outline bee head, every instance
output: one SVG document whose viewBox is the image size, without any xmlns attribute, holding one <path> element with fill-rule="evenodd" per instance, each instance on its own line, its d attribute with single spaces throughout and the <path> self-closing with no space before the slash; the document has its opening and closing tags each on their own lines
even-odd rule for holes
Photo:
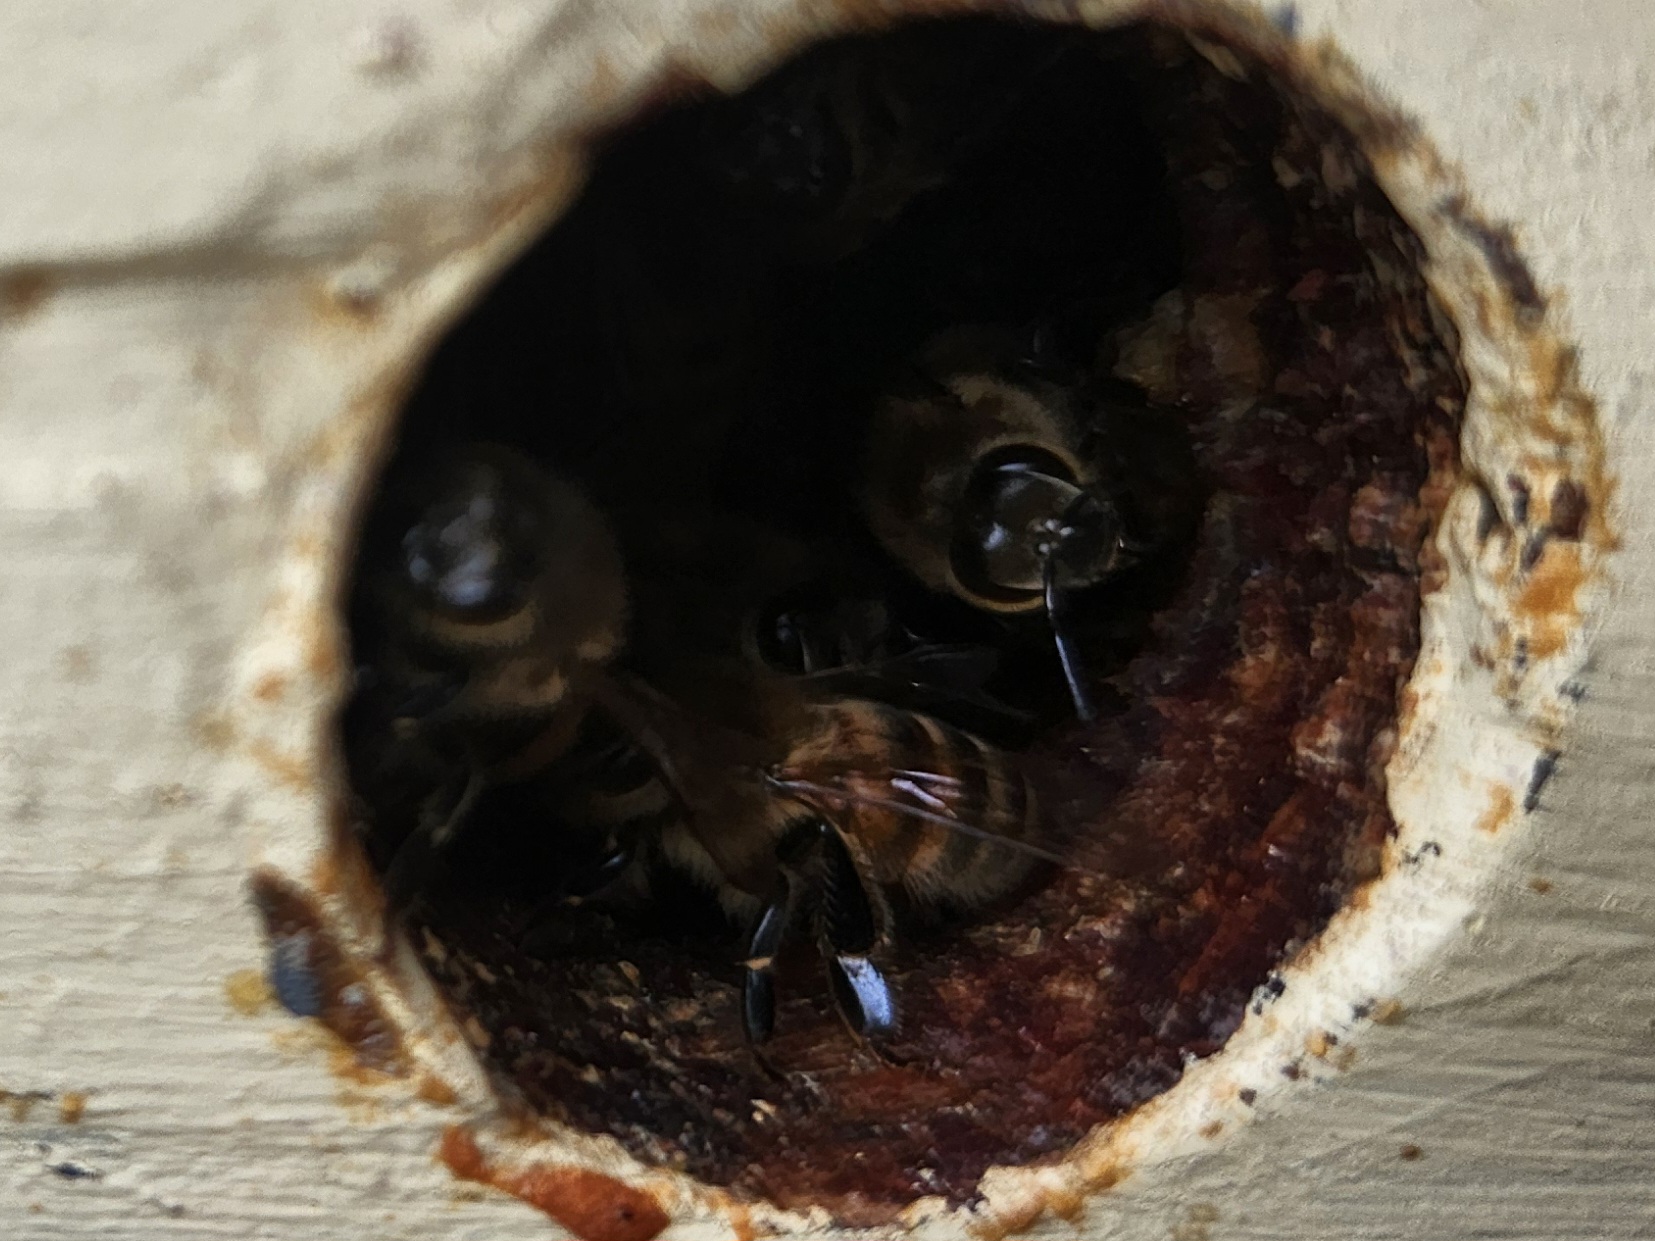
<svg viewBox="0 0 1655 1241">
<path fill-rule="evenodd" d="M 438 473 L 428 499 L 401 538 L 401 568 L 407 583 L 422 601 L 440 613 L 461 619 L 495 619 L 520 606 L 529 593 L 547 533 L 532 494 L 526 495 L 504 469 L 489 460 L 460 459 Z"/>
</svg>

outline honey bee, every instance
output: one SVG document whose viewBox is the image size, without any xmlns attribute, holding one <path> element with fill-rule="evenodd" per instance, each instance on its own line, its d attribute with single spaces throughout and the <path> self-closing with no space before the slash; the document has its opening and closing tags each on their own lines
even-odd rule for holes
<svg viewBox="0 0 1655 1241">
<path fill-rule="evenodd" d="M 602 693 L 604 670 L 624 646 L 628 603 L 620 549 L 607 521 L 575 485 L 505 447 L 474 443 L 413 471 L 376 514 L 364 539 L 366 569 L 356 586 L 356 632 L 366 668 L 352 709 L 368 717 L 354 769 L 378 768 L 381 789 L 399 773 L 425 776 L 414 784 L 427 790 L 415 826 L 388 867 L 385 885 L 392 909 L 404 902 L 437 852 L 450 843 L 483 788 L 532 776 L 575 749 L 591 705 Z"/>
<path fill-rule="evenodd" d="M 897 1004 L 873 957 L 894 933 L 887 891 L 899 890 L 918 905 L 978 909 L 1018 889 L 1039 861 L 1063 861 L 1034 843 L 1043 825 L 1033 786 L 1012 758 L 970 734 L 928 716 L 868 700 L 844 699 L 812 706 L 807 725 L 784 759 L 763 773 L 773 820 L 782 822 L 776 848 L 780 881 L 754 923 L 745 966 L 743 1009 L 748 1036 L 762 1042 L 774 1027 L 774 960 L 799 905 L 812 918 L 835 1004 L 852 1031 L 866 1037 L 887 1036 L 897 1029 Z"/>
<path fill-rule="evenodd" d="M 1142 547 L 1131 537 L 1110 483 L 1100 475 L 1098 451 L 1088 441 L 1099 413 L 1079 387 L 1055 383 L 1028 366 L 1000 365 L 982 345 L 984 334 L 965 329 L 934 340 L 919 360 L 919 390 L 888 395 L 873 414 L 866 447 L 861 504 L 870 529 L 885 549 L 923 584 L 992 613 L 1015 614 L 1045 611 L 1077 715 L 1085 721 L 1096 717 L 1071 630 L 1069 599 L 1074 592 L 1101 583 L 1131 563 Z"/>
<path fill-rule="evenodd" d="M 742 1002 L 744 1033 L 756 1048 L 770 1038 L 775 1024 L 775 961 L 793 931 L 807 926 L 824 961 L 835 1006 L 853 1033 L 876 1044 L 898 1027 L 898 1003 L 876 960 L 895 932 L 889 893 L 902 892 L 915 906 L 977 909 L 1017 889 L 1040 861 L 1064 864 L 1063 856 L 1039 844 L 1045 826 L 1032 784 L 1014 756 L 934 717 L 874 700 L 804 692 L 800 681 L 746 668 L 734 673 L 692 668 L 674 696 L 698 704 L 693 715 L 669 707 L 661 728 L 676 761 L 677 794 L 687 814 L 663 827 L 657 841 L 661 859 L 712 890 L 731 917 L 748 919 Z M 734 688 L 736 701 L 728 711 L 707 711 Z"/>
<path fill-rule="evenodd" d="M 815 700 L 869 694 L 890 705 L 933 706 L 977 717 L 1023 722 L 1026 717 L 981 690 L 996 668 L 996 653 L 982 645 L 921 643 L 898 623 L 887 605 L 847 572 L 824 564 L 813 548 L 742 518 L 678 513 L 640 543 L 639 560 L 649 571 L 635 575 L 640 617 L 624 670 L 606 678 L 605 711 L 587 716 L 580 745 L 536 776 L 536 812 L 577 834 L 607 843 L 597 866 L 564 875 L 528 918 L 529 934 L 559 907 L 600 895 L 630 898 L 648 890 L 646 871 L 651 862 L 681 863 L 697 851 L 684 840 L 686 805 L 674 782 L 684 749 L 658 740 L 658 722 L 663 715 L 684 717 L 676 701 L 730 700 L 731 677 L 714 684 L 682 677 L 685 666 L 738 668 L 742 687 L 768 684 L 771 697 L 784 681 L 801 696 Z M 739 708 L 733 713 L 749 734 L 736 741 L 728 731 L 718 759 L 700 761 L 706 771 L 729 767 L 739 749 L 749 766 L 770 749 L 762 738 L 781 729 L 773 717 Z M 679 864 L 676 869 L 707 875 L 708 867 Z M 639 749 L 639 736 L 657 739 L 647 752 Z"/>
<path fill-rule="evenodd" d="M 875 1040 L 896 1028 L 896 1003 L 874 959 L 894 932 L 887 892 L 902 890 L 917 905 L 978 907 L 1018 886 L 1038 860 L 1061 860 L 1035 843 L 1038 806 L 1017 759 L 951 723 L 892 701 L 845 692 L 855 688 L 900 699 L 927 692 L 946 705 L 992 669 L 992 651 L 913 645 L 877 596 L 834 593 L 847 582 L 786 537 L 741 521 L 681 518 L 642 559 L 653 572 L 635 575 L 640 621 L 622 667 L 604 674 L 609 688 L 583 726 L 583 738 L 605 728 L 608 745 L 580 743 L 535 775 L 536 812 L 575 835 L 604 842 L 595 862 L 548 879 L 549 893 L 527 914 L 524 945 L 532 951 L 558 909 L 599 897 L 625 904 L 649 898 L 660 868 L 684 876 L 710 893 L 733 921 L 749 923 L 743 992 L 744 1030 L 757 1047 L 774 1027 L 774 959 L 791 931 L 808 922 L 824 958 L 836 1005 L 853 1031 Z"/>
<path fill-rule="evenodd" d="M 387 868 L 385 884 L 392 909 L 399 907 L 431 858 L 453 838 L 481 787 L 515 783 L 533 788 L 549 824 L 602 841 L 596 864 L 552 881 L 559 903 L 635 878 L 641 861 L 671 867 L 706 885 L 733 916 L 751 918 L 743 995 L 744 1029 L 757 1047 L 774 1029 L 774 958 L 802 919 L 813 925 L 838 1009 L 855 1032 L 874 1039 L 896 1029 L 896 1002 L 874 958 L 892 934 L 888 891 L 903 890 L 918 903 L 976 906 L 1014 888 L 1045 853 L 1031 840 L 1038 810 L 1030 786 L 1009 755 L 938 719 L 874 700 L 846 697 L 811 679 L 824 651 L 862 651 L 866 634 L 827 635 L 813 626 L 799 640 L 811 670 L 793 678 L 749 660 L 680 658 L 663 664 L 665 689 L 615 665 L 627 636 L 628 596 L 619 549 L 607 521 L 574 486 L 508 450 L 478 444 L 414 476 L 375 525 L 378 555 L 359 587 L 378 690 L 395 686 L 411 706 L 390 733 L 417 759 L 444 758 L 463 776 L 464 790 L 439 779 L 429 808 Z"/>
</svg>

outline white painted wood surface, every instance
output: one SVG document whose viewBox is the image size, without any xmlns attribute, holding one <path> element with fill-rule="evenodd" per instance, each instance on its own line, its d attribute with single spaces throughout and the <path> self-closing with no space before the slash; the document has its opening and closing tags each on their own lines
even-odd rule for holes
<svg viewBox="0 0 1655 1241">
<path fill-rule="evenodd" d="M 233 663 L 284 587 L 273 566 L 309 504 L 307 461 L 342 449 L 337 414 L 370 391 L 476 274 L 479 252 L 505 254 L 552 205 L 567 136 L 625 106 L 615 87 L 642 65 L 689 61 L 738 9 L 754 50 L 786 31 L 780 4 L 300 0 L 88 2 L 0 7 L 0 636 L 0 1090 L 0 1236 L 19 1237 L 503 1238 L 547 1235 L 549 1224 L 527 1206 L 456 1183 L 431 1157 L 449 1111 L 334 1077 L 314 1037 L 280 1012 L 237 1013 L 225 982 L 262 961 L 243 881 L 280 808 L 253 795 L 234 747 Z M 1603 632 L 1566 755 L 1537 812 L 1515 826 L 1506 866 L 1455 944 L 1403 991 L 1404 1020 L 1368 1032 L 1347 1072 L 1270 1098 L 1260 1119 L 1205 1154 L 1140 1171 L 1092 1204 L 1078 1227 L 1087 1235 L 1155 1238 L 1655 1236 L 1655 746 L 1655 585 L 1643 488 L 1655 483 L 1648 337 L 1655 310 L 1655 15 L 1637 0 L 1567 6 L 1536 0 L 1304 0 L 1303 37 L 1333 36 L 1462 168 L 1485 212 L 1514 223 L 1613 433 L 1624 539 L 1622 597 Z M 398 293 L 370 330 L 339 305 L 353 296 Z M 531 205 L 500 230 L 511 200 Z M 726 1235 L 691 1223 L 673 1235 Z"/>
</svg>

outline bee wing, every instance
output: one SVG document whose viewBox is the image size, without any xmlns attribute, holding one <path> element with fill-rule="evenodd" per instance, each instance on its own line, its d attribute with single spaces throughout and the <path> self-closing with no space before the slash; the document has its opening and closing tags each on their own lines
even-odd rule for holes
<svg viewBox="0 0 1655 1241">
<path fill-rule="evenodd" d="M 969 644 L 919 646 L 910 651 L 876 662 L 871 668 L 887 677 L 905 679 L 916 685 L 927 685 L 961 692 L 981 689 L 999 669 L 999 652 L 991 647 Z"/>
<path fill-rule="evenodd" d="M 911 817 L 973 838 L 993 842 L 1009 850 L 1069 869 L 1085 870 L 1062 853 L 1031 841 L 986 828 L 960 815 L 952 800 L 933 798 L 902 780 L 888 781 L 879 793 L 869 788 L 867 773 L 860 773 L 855 786 L 845 777 L 826 777 L 820 780 L 797 778 L 773 777 L 769 783 L 778 791 L 830 811 L 836 806 L 855 805 Z"/>
<path fill-rule="evenodd" d="M 906 652 L 806 674 L 802 680 L 821 690 L 838 690 L 844 678 L 874 678 L 904 684 L 965 692 L 980 689 L 998 670 L 999 654 L 991 647 L 966 644 L 920 646 Z"/>
<path fill-rule="evenodd" d="M 888 701 L 897 698 L 916 708 L 971 707 L 1013 722 L 1028 722 L 1032 714 L 1005 702 L 983 688 L 999 669 L 999 654 L 992 647 L 970 644 L 926 644 L 902 653 L 842 667 L 827 669 L 798 678 L 814 696 L 842 695 Z"/>
<path fill-rule="evenodd" d="M 1164 842 L 1133 831 L 1109 812 L 1095 785 L 1036 762 L 1031 772 L 1033 789 L 1038 795 L 1038 822 L 1024 825 L 1026 834 L 1014 836 L 985 825 L 976 816 L 968 781 L 958 776 L 923 770 L 871 771 L 865 768 L 843 771 L 775 772 L 768 779 L 772 787 L 817 808 L 830 818 L 834 810 L 854 805 L 908 817 L 1048 863 L 1073 874 L 1109 881 L 1145 881 L 1163 874 L 1174 861 Z"/>
<path fill-rule="evenodd" d="M 956 751 L 943 770 L 886 763 L 855 745 L 838 744 L 795 753 L 787 762 L 766 769 L 766 782 L 777 792 L 811 806 L 830 818 L 853 807 L 920 821 L 1073 870 L 1083 870 L 1067 852 L 1065 834 L 1050 822 L 1037 786 L 1030 783 L 1020 756 L 998 751 L 991 763 Z"/>
</svg>

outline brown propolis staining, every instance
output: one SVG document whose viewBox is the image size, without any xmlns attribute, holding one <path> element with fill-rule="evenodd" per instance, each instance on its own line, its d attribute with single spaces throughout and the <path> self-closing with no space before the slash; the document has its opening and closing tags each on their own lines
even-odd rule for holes
<svg viewBox="0 0 1655 1241">
<path fill-rule="evenodd" d="M 1212 1227 L 1221 1217 L 1221 1213 L 1215 1205 L 1208 1203 L 1197 1203 L 1188 1207 L 1183 1218 L 1171 1230 L 1170 1241 L 1212 1241 Z"/>
<path fill-rule="evenodd" d="M 274 996 L 264 970 L 248 968 L 232 972 L 224 981 L 224 992 L 226 1000 L 234 1011 L 242 1016 L 254 1016 L 266 1010 L 274 1001 Z"/>
<path fill-rule="evenodd" d="M 1393 998 L 1385 998 L 1374 1003 L 1366 1015 L 1375 1025 L 1388 1026 L 1401 1024 L 1406 1016 L 1406 1009 L 1401 1002 Z"/>
<path fill-rule="evenodd" d="M 1039 1199 L 1027 1199 L 1021 1202 L 1002 1208 L 988 1218 L 973 1220 L 967 1232 L 973 1241 L 1009 1241 L 1028 1232 L 1047 1212 L 1047 1204 Z"/>
<path fill-rule="evenodd" d="M 1086 1184 L 1096 1191 L 1103 1192 L 1114 1188 L 1126 1180 L 1130 1172 L 1130 1167 L 1120 1162 L 1112 1161 L 1104 1163 L 1102 1167 L 1088 1168 L 1086 1174 Z"/>
<path fill-rule="evenodd" d="M 400 1076 L 408 1072 L 397 1031 L 384 1015 L 359 973 L 338 946 L 308 896 L 274 874 L 262 873 L 252 881 L 254 903 L 264 921 L 271 952 L 266 978 L 273 998 L 295 1016 L 316 1018 L 349 1052 L 348 1066 L 374 1073 Z"/>
<path fill-rule="evenodd" d="M 442 1107 L 453 1106 L 459 1098 L 453 1088 L 439 1078 L 427 1073 L 419 1076 L 416 1085 L 416 1094 L 420 1099 L 435 1106 Z"/>
<path fill-rule="evenodd" d="M 1558 481 L 1552 489 L 1548 527 L 1554 537 L 1567 541 L 1578 541 L 1583 536 L 1590 511 L 1590 502 L 1585 488 L 1577 481 L 1566 478 Z"/>
<path fill-rule="evenodd" d="M 1479 831 L 1495 834 L 1509 824 L 1515 816 L 1517 808 L 1517 799 L 1511 790 L 1503 785 L 1491 786 L 1488 805 L 1477 821 L 1476 826 Z"/>
<path fill-rule="evenodd" d="M 1608 493 L 1600 461 L 1594 457 L 1578 476 L 1548 477 L 1545 468 L 1532 464 L 1523 473 L 1509 472 L 1502 485 L 1512 525 L 1502 521 L 1485 493 L 1477 531 L 1479 543 L 1497 533 L 1502 535 L 1501 554 L 1509 559 L 1502 584 L 1509 589 L 1509 608 L 1498 650 L 1473 647 L 1471 656 L 1490 671 L 1504 665 L 1514 685 L 1541 663 L 1564 653 L 1579 634 L 1592 587 L 1599 579 L 1601 554 L 1619 545 L 1603 520 L 1603 502 L 1592 497 Z M 1576 682 L 1565 682 L 1558 693 L 1569 699 Z M 1573 404 L 1585 403 L 1577 394 Z"/>
<path fill-rule="evenodd" d="M 444 1130 L 439 1146 L 437 1158 L 459 1179 L 483 1183 L 487 1183 L 487 1162 L 471 1131 L 462 1125 L 450 1125 Z"/>
<path fill-rule="evenodd" d="M 83 1119 L 88 1103 L 88 1095 L 81 1091 L 64 1091 L 57 1097 L 59 1120 L 66 1125 L 76 1125 Z"/>
<path fill-rule="evenodd" d="M 5 1103 L 10 1119 L 16 1123 L 24 1123 L 31 1119 L 37 1105 L 50 1100 L 50 1093 L 45 1091 L 0 1092 L 0 1101 Z"/>
<path fill-rule="evenodd" d="M 254 699 L 261 703 L 268 704 L 278 701 L 288 692 L 290 685 L 288 678 L 280 672 L 270 672 L 259 677 L 250 690 Z"/>
<path fill-rule="evenodd" d="M 1518 592 L 1513 609 L 1518 619 L 1527 623 L 1528 656 L 1531 660 L 1547 658 L 1560 652 L 1578 630 L 1581 613 L 1580 594 L 1590 577 L 1580 544 L 1550 541 L 1544 543 L 1533 560 Z"/>
<path fill-rule="evenodd" d="M 328 304 L 344 319 L 363 326 L 371 325 L 378 319 L 383 302 L 383 292 L 366 281 L 347 278 L 334 281 L 327 290 Z"/>
<path fill-rule="evenodd" d="M 1053 1217 L 1072 1224 L 1076 1223 L 1085 1215 L 1086 1199 L 1084 1194 L 1075 1189 L 1061 1186 L 1055 1186 L 1047 1191 L 1045 1202 L 1046 1212 Z M 1097 1186 L 1102 1189 L 1110 1186 Z"/>
<path fill-rule="evenodd" d="M 315 788 L 315 772 L 312 764 L 305 759 L 283 751 L 262 738 L 249 742 L 247 749 L 248 756 L 268 774 L 279 782 L 296 791 L 307 792 Z"/>
<path fill-rule="evenodd" d="M 31 267 L 17 269 L 0 274 L 0 323 L 24 320 L 47 303 L 55 287 L 55 282 L 49 270 Z"/>
<path fill-rule="evenodd" d="M 458 1125 L 445 1129 L 437 1157 L 459 1178 L 494 1186 L 540 1210 L 582 1241 L 650 1241 L 671 1222 L 658 1201 L 646 1192 L 589 1169 L 535 1163 L 523 1168 L 496 1167 L 484 1154 L 470 1130 Z"/>
</svg>

